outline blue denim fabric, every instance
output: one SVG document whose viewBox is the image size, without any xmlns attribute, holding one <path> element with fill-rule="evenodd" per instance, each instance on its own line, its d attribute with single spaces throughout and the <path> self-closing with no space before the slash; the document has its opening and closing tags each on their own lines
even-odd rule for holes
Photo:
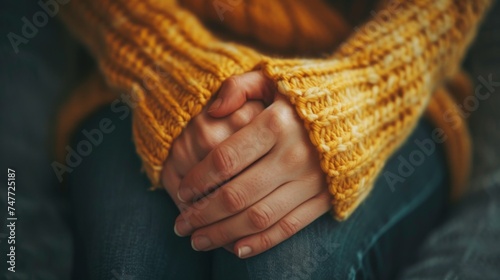
<svg viewBox="0 0 500 280">
<path fill-rule="evenodd" d="M 164 191 L 151 192 L 146 189 L 150 186 L 145 176 L 140 174 L 140 162 L 134 151 L 129 119 L 122 120 L 107 107 L 86 122 L 81 129 L 91 130 L 97 128 L 101 119 L 110 118 L 114 128 L 112 132 L 104 135 L 103 139 L 71 174 L 70 183 L 71 198 L 74 212 L 75 252 L 74 279 L 289 279 L 390 279 L 395 277 L 402 267 L 414 259 L 417 249 L 425 236 L 441 219 L 445 210 L 448 191 L 445 162 L 441 147 L 423 158 L 423 162 L 401 182 L 391 187 L 383 175 L 379 178 L 372 192 L 347 221 L 338 223 L 327 213 L 285 242 L 262 254 L 243 261 L 223 249 L 206 252 L 196 252 L 191 249 L 189 238 L 179 238 L 173 232 L 174 219 L 180 213 Z M 383 171 L 399 175 L 401 157 L 407 159 L 419 149 L 414 140 L 430 139 L 432 127 L 423 120 L 407 142 L 390 160 Z M 73 146 L 86 139 L 82 133 L 78 133 Z"/>
<path fill-rule="evenodd" d="M 445 279 L 449 280 L 468 279 L 495 280 L 500 279 L 500 184 L 496 183 L 482 190 L 470 194 L 463 202 L 458 205 L 446 223 L 432 233 L 420 249 L 419 259 L 401 275 L 401 279 L 412 280 L 422 279 L 431 280 L 438 280 Z"/>
</svg>

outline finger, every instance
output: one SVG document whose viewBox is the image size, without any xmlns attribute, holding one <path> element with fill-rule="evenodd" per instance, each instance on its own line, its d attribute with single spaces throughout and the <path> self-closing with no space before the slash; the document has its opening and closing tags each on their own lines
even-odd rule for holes
<svg viewBox="0 0 500 280">
<path fill-rule="evenodd" d="M 195 151 L 196 159 L 193 163 L 198 163 L 214 148 L 233 134 L 253 120 L 264 108 L 263 104 L 258 101 L 251 101 L 246 103 L 239 109 L 234 112 L 226 118 L 222 119 L 215 119 L 211 117 L 205 112 L 199 115 L 188 128 L 190 133 L 187 133 L 190 142 Z M 188 169 L 183 169 L 183 175 L 185 175 L 188 170 L 195 164 L 191 164 Z M 189 147 L 185 147 L 186 151 Z"/>
<path fill-rule="evenodd" d="M 208 110 L 209 114 L 214 117 L 221 117 L 225 116 L 239 108 L 248 100 L 255 99 L 262 100 L 268 104 L 272 101 L 274 94 L 272 81 L 265 77 L 261 71 L 255 71 L 244 74 L 233 76 L 227 79 L 223 84 L 215 100 Z"/>
<path fill-rule="evenodd" d="M 182 202 L 178 200 L 176 196 L 175 196 L 181 181 L 181 177 L 179 175 L 175 170 L 172 159 L 170 157 L 165 163 L 163 169 L 161 180 L 161 184 L 166 190 L 170 196 L 174 201 L 176 205 L 178 205 Z"/>
<path fill-rule="evenodd" d="M 192 201 L 208 193 L 217 187 L 246 168 L 268 152 L 275 144 L 281 129 L 276 123 L 275 118 L 268 118 L 268 111 L 266 110 L 259 115 L 249 124 L 234 134 L 215 148 L 198 164 L 191 169 L 181 182 L 178 194 L 180 201 Z"/>
<path fill-rule="evenodd" d="M 234 250 L 240 258 L 246 258 L 254 256 L 270 249 L 280 243 L 289 238 L 327 212 L 331 207 L 331 195 L 325 190 L 318 195 L 302 204 L 284 217 L 278 222 L 268 229 L 253 235 L 244 238 L 236 242 L 235 249 Z"/>
<path fill-rule="evenodd" d="M 247 101 L 241 108 L 229 115 L 229 122 L 232 134 L 236 132 L 247 125 L 258 115 L 265 109 L 264 104 L 260 101 Z"/>
<path fill-rule="evenodd" d="M 175 195 L 178 189 L 179 189 L 179 185 L 181 181 L 181 177 L 175 170 L 173 166 L 173 162 L 171 159 L 167 159 L 163 168 L 161 179 L 161 184 L 170 196 L 177 207 L 181 212 L 188 208 L 190 206 L 185 203 L 179 200 Z"/>
<path fill-rule="evenodd" d="M 196 159 L 193 163 L 197 164 L 206 157 L 208 153 L 233 134 L 234 132 L 229 121 L 225 119 L 215 119 L 203 113 L 199 116 L 201 118 L 192 124 L 194 125 L 189 128 L 192 129 L 189 134 L 190 142 L 192 143 L 192 147 L 195 152 Z M 195 165 L 191 165 L 184 173 L 185 174 Z"/>
<path fill-rule="evenodd" d="M 174 141 L 170 151 L 169 159 L 173 168 L 180 176 L 184 176 L 194 165 L 200 161 L 197 156 L 190 147 L 195 147 L 192 137 L 190 135 L 194 134 L 191 127 L 187 129 Z"/>
<path fill-rule="evenodd" d="M 294 209 L 306 201 L 322 191 L 321 185 L 313 186 L 305 184 L 303 181 L 293 181 L 280 187 L 260 201 L 246 210 L 230 218 L 209 226 L 203 228 L 194 232 L 192 239 L 193 249 L 206 251 L 220 247 L 247 236 L 267 229 L 280 220 Z"/>
<path fill-rule="evenodd" d="M 230 243 L 232 244 L 229 244 L 222 247 L 227 250 L 229 252 L 234 254 L 233 247 L 234 249 L 234 243 Z"/>
<path fill-rule="evenodd" d="M 190 234 L 195 230 L 239 213 L 263 198 L 280 186 L 292 179 L 289 174 L 284 174 L 282 165 L 277 165 L 277 159 L 271 154 L 262 159 L 221 187 L 192 205 L 188 211 L 178 216 L 176 220 L 176 232 L 182 236 L 186 236 Z M 273 170 L 269 166 L 277 166 Z"/>
</svg>

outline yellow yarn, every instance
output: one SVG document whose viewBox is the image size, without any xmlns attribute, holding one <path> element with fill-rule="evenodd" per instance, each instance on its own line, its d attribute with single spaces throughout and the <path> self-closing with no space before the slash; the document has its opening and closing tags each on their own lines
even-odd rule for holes
<svg viewBox="0 0 500 280">
<path fill-rule="evenodd" d="M 160 172 L 172 142 L 192 118 L 200 112 L 226 78 L 260 68 L 275 83 L 279 92 L 288 97 L 302 119 L 313 143 L 318 149 L 332 196 L 333 211 L 337 220 L 345 219 L 368 194 L 387 159 L 405 140 L 426 108 L 434 91 L 457 72 L 462 58 L 491 0 L 441 0 L 381 1 L 379 14 L 396 9 L 389 17 L 375 17 L 355 31 L 338 11 L 319 0 L 272 1 L 266 0 L 243 1 L 224 13 L 223 22 L 213 8 L 214 0 L 184 0 L 182 6 L 173 0 L 74 0 L 64 7 L 62 17 L 69 27 L 85 44 L 97 60 L 101 71 L 109 85 L 113 88 L 135 94 L 140 100 L 134 111 L 133 130 L 137 151 L 143 161 L 144 169 L 154 185 L 158 185 Z M 273 57 L 270 53 L 319 56 L 328 52 L 327 58 L 297 59 Z M 214 34 L 221 31 L 236 41 L 243 37 L 252 41 L 252 45 L 225 41 Z M 210 31 L 205 24 L 216 27 Z M 156 85 L 151 87 L 145 80 Z"/>
</svg>

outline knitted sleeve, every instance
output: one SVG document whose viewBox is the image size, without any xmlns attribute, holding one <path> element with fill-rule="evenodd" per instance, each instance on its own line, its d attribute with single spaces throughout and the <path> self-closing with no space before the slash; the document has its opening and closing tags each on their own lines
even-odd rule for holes
<svg viewBox="0 0 500 280">
<path fill-rule="evenodd" d="M 402 144 L 414 127 L 429 101 L 432 92 L 448 77 L 454 74 L 458 69 L 465 51 L 475 33 L 479 21 L 490 4 L 491 0 L 415 0 L 411 1 L 392 1 L 380 10 L 328 59 L 318 60 L 295 59 L 283 60 L 269 59 L 261 65 L 264 73 L 276 83 L 279 92 L 287 96 L 296 107 L 298 113 L 304 121 L 311 140 L 320 153 L 321 165 L 327 176 L 335 217 L 340 220 L 347 218 L 369 192 L 388 157 Z"/>
<path fill-rule="evenodd" d="M 330 5 L 329 2 L 340 2 L 336 0 L 216 0 L 179 0 L 183 6 L 192 11 L 198 17 L 211 26 L 220 27 L 223 33 L 229 35 L 235 35 L 240 38 L 244 38 L 246 44 L 251 44 L 263 51 L 285 55 L 313 55 L 319 53 L 329 53 L 349 36 L 352 29 L 345 16 L 351 16 L 338 7 Z M 362 5 L 364 9 L 368 10 L 368 5 Z M 374 2 L 376 0 L 360 0 Z M 364 4 L 357 0 L 358 4 Z"/>
<path fill-rule="evenodd" d="M 233 75 L 247 72 L 256 67 L 261 59 L 259 55 L 248 48 L 219 41 L 206 30 L 193 14 L 179 6 L 175 0 L 75 0 L 63 6 L 62 19 L 88 48 L 97 61 L 107 83 L 124 94 L 133 110 L 133 133 L 137 151 L 143 162 L 143 167 L 155 188 L 159 185 L 162 166 L 172 142 L 181 132 L 191 118 L 199 113 L 224 80 Z"/>
<path fill-rule="evenodd" d="M 62 17 L 71 30 L 84 42 L 97 60 L 107 83 L 128 95 L 134 109 L 133 129 L 136 148 L 147 174 L 154 186 L 158 185 L 162 166 L 172 142 L 192 118 L 197 115 L 226 78 L 260 67 L 276 84 L 279 92 L 288 97 L 295 106 L 321 156 L 321 166 L 327 175 L 335 216 L 339 219 L 345 219 L 367 195 L 387 158 L 406 138 L 425 108 L 432 92 L 443 79 L 455 71 L 483 13 L 491 0 L 429 0 L 399 1 L 385 6 L 353 36 L 327 59 L 280 59 L 265 57 L 250 48 L 220 40 L 207 31 L 193 14 L 178 5 L 176 0 L 74 0 L 63 7 Z"/>
</svg>

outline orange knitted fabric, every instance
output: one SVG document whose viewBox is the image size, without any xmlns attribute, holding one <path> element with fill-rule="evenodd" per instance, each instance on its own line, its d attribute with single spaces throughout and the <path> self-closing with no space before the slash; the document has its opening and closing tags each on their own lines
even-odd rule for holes
<svg viewBox="0 0 500 280">
<path fill-rule="evenodd" d="M 182 5 L 192 11 L 201 19 L 213 25 L 224 27 L 224 33 L 231 32 L 231 35 L 245 38 L 245 43 L 252 42 L 258 43 L 251 46 L 262 47 L 271 52 L 276 52 L 280 55 L 293 54 L 310 55 L 323 52 L 330 52 L 338 45 L 347 38 L 352 28 L 337 10 L 331 8 L 325 0 L 301 0 L 297 1 L 283 0 L 264 1 L 260 0 L 245 1 L 241 0 L 226 1 L 194 0 L 181 0 Z"/>
<path fill-rule="evenodd" d="M 313 144 L 317 147 L 332 196 L 333 211 L 337 219 L 345 219 L 367 195 L 389 156 L 403 143 L 426 108 L 434 91 L 457 71 L 465 51 L 475 33 L 478 23 L 492 0 L 433 0 L 393 1 L 383 4 L 375 17 L 367 22 L 333 52 L 351 28 L 334 9 L 317 0 L 305 1 L 271 1 L 267 0 L 235 1 L 225 13 L 227 17 L 219 25 L 232 32 L 254 40 L 269 50 L 320 55 L 329 49 L 331 54 L 321 59 L 284 59 L 264 54 L 257 49 L 241 43 L 225 41 L 217 37 L 199 20 L 214 21 L 213 0 L 183 1 L 184 7 L 172 0 L 74 0 L 63 8 L 62 18 L 91 51 L 99 63 L 100 69 L 108 84 L 118 90 L 130 93 L 137 101 L 133 122 L 134 140 L 146 172 L 155 186 L 159 184 L 159 174 L 172 142 L 192 118 L 197 115 L 226 78 L 255 69 L 262 69 L 266 76 L 274 81 L 280 93 L 288 97 L 303 120 Z"/>
</svg>

